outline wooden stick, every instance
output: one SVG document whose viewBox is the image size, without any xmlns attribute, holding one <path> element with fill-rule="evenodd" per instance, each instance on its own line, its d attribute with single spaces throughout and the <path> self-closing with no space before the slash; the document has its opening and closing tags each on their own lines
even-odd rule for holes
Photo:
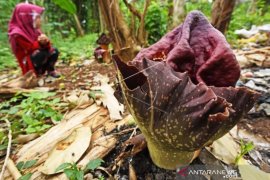
<svg viewBox="0 0 270 180">
<path fill-rule="evenodd" d="M 7 166 L 8 161 L 11 149 L 12 133 L 11 129 L 11 125 L 9 121 L 7 119 L 3 120 L 5 121 L 9 130 L 8 137 L 8 144 L 6 154 L 5 160 L 4 162 L 0 176 L 0 179 L 3 179 L 4 174 L 6 166 Z"/>
<path fill-rule="evenodd" d="M 14 179 L 18 179 L 22 176 L 18 169 L 17 168 L 14 162 L 9 158 L 8 159 L 7 168 Z"/>
<path fill-rule="evenodd" d="M 29 89 L 15 88 L 0 88 L 0 94 L 3 95 L 15 94 L 19 92 L 26 93 L 28 93 L 38 91 L 38 90 L 33 89 Z"/>
</svg>

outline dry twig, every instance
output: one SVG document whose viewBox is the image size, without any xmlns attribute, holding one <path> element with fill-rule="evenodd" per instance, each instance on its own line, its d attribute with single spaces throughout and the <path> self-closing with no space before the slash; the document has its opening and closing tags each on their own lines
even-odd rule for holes
<svg viewBox="0 0 270 180">
<path fill-rule="evenodd" d="M 5 160 L 3 165 L 2 170 L 0 175 L 0 179 L 3 179 L 4 174 L 5 170 L 6 167 L 8 162 L 11 149 L 12 133 L 11 129 L 11 125 L 9 121 L 7 119 L 3 120 L 5 121 L 9 130 L 8 137 L 8 144 L 6 154 Z"/>
</svg>

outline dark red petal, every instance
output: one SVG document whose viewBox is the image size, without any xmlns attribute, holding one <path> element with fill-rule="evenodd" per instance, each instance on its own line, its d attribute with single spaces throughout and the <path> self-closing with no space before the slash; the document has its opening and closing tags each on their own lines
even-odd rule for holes
<svg viewBox="0 0 270 180">
<path fill-rule="evenodd" d="M 236 83 L 240 76 L 240 67 L 231 49 L 224 36 L 210 24 L 202 13 L 198 11 L 192 11 L 187 16 L 183 24 L 167 34 L 156 43 L 148 48 L 144 49 L 135 57 L 134 61 L 140 61 L 144 58 L 153 60 L 158 54 L 165 54 L 165 58 L 167 62 L 175 71 L 182 72 L 187 71 L 191 79 L 195 83 L 202 82 L 208 85 L 219 87 L 235 86 Z"/>
</svg>

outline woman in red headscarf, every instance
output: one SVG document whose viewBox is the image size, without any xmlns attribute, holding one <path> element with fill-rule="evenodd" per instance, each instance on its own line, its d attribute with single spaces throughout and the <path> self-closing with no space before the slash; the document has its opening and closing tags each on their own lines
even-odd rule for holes
<svg viewBox="0 0 270 180">
<path fill-rule="evenodd" d="M 54 66 L 58 58 L 59 53 L 57 49 L 51 46 L 50 41 L 46 35 L 41 32 L 41 15 L 45 8 L 36 5 L 25 3 L 19 3 L 15 8 L 11 19 L 9 23 L 8 33 L 11 46 L 12 50 L 16 57 L 22 70 L 23 75 L 24 74 L 31 70 L 34 71 L 37 76 L 45 74 L 47 71 L 47 74 L 56 78 L 60 76 L 60 75 L 56 73 Z"/>
</svg>

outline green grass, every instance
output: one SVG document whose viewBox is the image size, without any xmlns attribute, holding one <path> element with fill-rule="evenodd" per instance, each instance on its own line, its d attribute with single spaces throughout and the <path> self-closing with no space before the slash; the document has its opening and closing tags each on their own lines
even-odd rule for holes
<svg viewBox="0 0 270 180">
<path fill-rule="evenodd" d="M 2 70 L 6 68 L 12 68 L 17 66 L 17 62 L 16 59 L 11 52 L 10 46 L 8 40 L 8 38 L 2 35 L 1 37 L 0 35 L 0 48 L 1 46 L 0 51 L 0 70 Z"/>
<path fill-rule="evenodd" d="M 98 37 L 98 35 L 96 34 L 89 34 L 82 37 L 74 38 L 63 39 L 55 37 L 52 38 L 53 45 L 58 48 L 58 49 L 60 52 L 60 60 L 67 62 L 80 60 L 92 58 L 94 49 L 97 46 L 96 43 L 95 43 Z"/>
<path fill-rule="evenodd" d="M 96 46 L 95 42 L 98 36 L 97 34 L 89 34 L 82 37 L 74 38 L 70 38 L 62 39 L 61 37 L 53 36 L 52 37 L 53 46 L 57 47 L 60 51 L 60 55 L 59 60 L 65 62 L 75 61 L 84 59 L 88 59 L 92 57 L 93 55 L 93 51 Z M 2 70 L 8 68 L 13 68 L 18 67 L 16 58 L 12 54 L 8 40 L 8 38 L 2 34 L 2 37 L 0 34 L 0 70 Z"/>
<path fill-rule="evenodd" d="M 237 5 L 234 9 L 231 20 L 229 26 L 229 28 L 226 33 L 226 37 L 230 44 L 236 44 L 238 38 L 236 34 L 234 34 L 234 31 L 240 29 L 244 28 L 249 30 L 250 29 L 252 25 L 258 25 L 269 24 L 270 22 L 270 12 L 266 10 L 264 15 L 263 12 L 263 8 L 270 8 L 268 7 L 270 6 L 266 7 L 263 5 L 257 6 L 257 7 L 256 11 L 252 13 L 248 11 L 250 7 L 250 2 L 245 2 L 247 3 L 241 3 Z M 186 11 L 189 12 L 193 10 L 199 10 L 203 12 L 207 17 L 210 21 L 211 17 L 211 3 L 202 0 L 197 3 L 187 2 L 186 5 Z M 258 3 L 262 2 L 262 0 L 258 0 Z"/>
</svg>

